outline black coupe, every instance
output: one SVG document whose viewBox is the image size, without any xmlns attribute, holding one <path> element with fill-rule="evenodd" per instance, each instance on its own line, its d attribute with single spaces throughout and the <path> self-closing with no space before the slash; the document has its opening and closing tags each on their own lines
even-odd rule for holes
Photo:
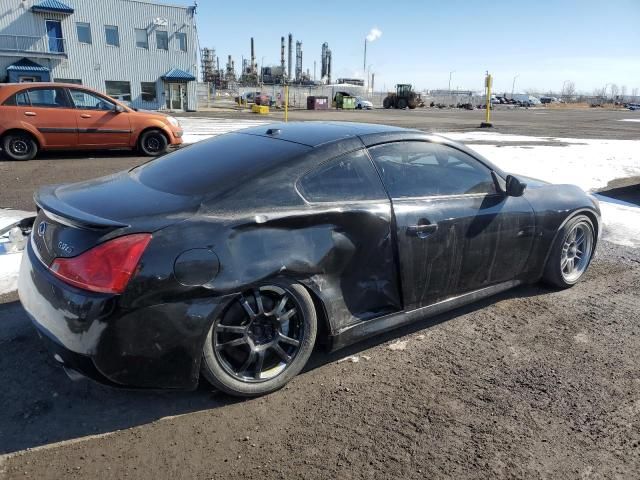
<svg viewBox="0 0 640 480">
<path fill-rule="evenodd" d="M 334 349 L 427 316 L 434 315 L 524 283 L 542 280 L 559 288 L 571 287 L 584 275 L 594 252 L 601 227 L 598 201 L 572 185 L 555 185 L 509 175 L 463 145 L 423 132 L 381 125 L 307 122 L 261 126 L 209 139 L 124 172 L 86 182 L 42 188 L 35 196 L 38 212 L 21 268 L 19 287 L 20 300 L 55 357 L 73 377 L 80 374 L 114 386 L 149 388 L 195 388 L 201 375 L 226 393 L 249 396 L 267 393 L 282 387 L 304 367 L 316 342 Z"/>
</svg>

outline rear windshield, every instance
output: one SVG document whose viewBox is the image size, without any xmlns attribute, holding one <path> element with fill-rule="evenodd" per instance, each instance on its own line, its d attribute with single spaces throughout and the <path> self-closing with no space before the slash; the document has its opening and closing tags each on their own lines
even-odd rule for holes
<svg viewBox="0 0 640 480">
<path fill-rule="evenodd" d="M 135 168 L 131 173 L 144 185 L 159 190 L 180 195 L 202 195 L 211 194 L 230 189 L 266 172 L 279 164 L 302 154 L 311 148 L 300 144 L 260 136 L 236 133 L 231 133 L 203 141 Z"/>
</svg>

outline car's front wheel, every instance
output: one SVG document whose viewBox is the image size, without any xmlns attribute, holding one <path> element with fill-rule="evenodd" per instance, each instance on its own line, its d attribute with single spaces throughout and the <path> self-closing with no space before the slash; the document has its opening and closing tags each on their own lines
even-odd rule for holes
<svg viewBox="0 0 640 480">
<path fill-rule="evenodd" d="M 212 385 L 229 394 L 239 396 L 256 396 L 272 392 L 282 387 L 301 371 L 311 354 L 315 341 L 317 329 L 317 317 L 311 296 L 302 285 L 284 280 L 262 285 L 238 295 L 214 321 L 206 339 L 203 350 L 202 373 Z"/>
<path fill-rule="evenodd" d="M 139 142 L 139 148 L 142 153 L 148 156 L 159 156 L 167 151 L 168 141 L 165 135 L 160 130 L 148 130 L 141 135 Z"/>
<path fill-rule="evenodd" d="M 594 250 L 596 237 L 593 223 L 586 215 L 577 215 L 567 222 L 558 234 L 548 258 L 542 280 L 551 285 L 560 288 L 568 288 L 577 283 L 585 273 L 591 261 Z"/>
<path fill-rule="evenodd" d="M 19 161 L 31 160 L 35 157 L 38 151 L 38 145 L 31 135 L 24 133 L 9 133 L 3 137 L 2 142 L 3 151 L 9 159 Z"/>
</svg>

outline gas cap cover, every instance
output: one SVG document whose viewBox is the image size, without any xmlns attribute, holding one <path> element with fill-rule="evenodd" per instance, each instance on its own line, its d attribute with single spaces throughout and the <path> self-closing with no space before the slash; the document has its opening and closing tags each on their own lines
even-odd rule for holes
<svg viewBox="0 0 640 480">
<path fill-rule="evenodd" d="M 197 248 L 188 250 L 180 254 L 176 259 L 174 263 L 174 275 L 179 283 L 186 286 L 201 286 L 213 280 L 217 275 L 219 271 L 219 260 L 216 254 L 208 248 Z"/>
</svg>

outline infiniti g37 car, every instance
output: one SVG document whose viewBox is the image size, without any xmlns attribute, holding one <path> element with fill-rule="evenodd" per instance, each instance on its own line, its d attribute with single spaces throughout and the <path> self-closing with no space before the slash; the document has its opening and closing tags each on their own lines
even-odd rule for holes
<svg viewBox="0 0 640 480">
<path fill-rule="evenodd" d="M 156 156 L 164 153 L 169 145 L 178 145 L 182 143 L 182 130 L 175 118 L 156 112 L 134 110 L 119 102 L 92 89 L 74 84 L 44 83 L 20 83 L 0 85 L 0 146 L 7 157 L 12 160 L 31 160 L 40 150 L 123 149 L 137 149 L 145 155 Z"/>
<path fill-rule="evenodd" d="M 317 342 L 334 349 L 430 315 L 434 315 L 521 284 L 542 280 L 561 289 L 572 286 L 584 275 L 594 252 L 601 225 L 598 202 L 575 186 L 547 184 L 506 174 L 480 155 L 450 140 L 416 131 L 377 125 L 309 122 L 262 126 L 216 137 L 120 173 L 86 182 L 41 188 L 35 196 L 38 212 L 21 268 L 19 287 L 21 301 L 57 361 L 68 370 L 114 386 L 194 389 L 202 376 L 219 389 L 235 395 L 258 395 L 276 390 L 301 371 Z"/>
</svg>

